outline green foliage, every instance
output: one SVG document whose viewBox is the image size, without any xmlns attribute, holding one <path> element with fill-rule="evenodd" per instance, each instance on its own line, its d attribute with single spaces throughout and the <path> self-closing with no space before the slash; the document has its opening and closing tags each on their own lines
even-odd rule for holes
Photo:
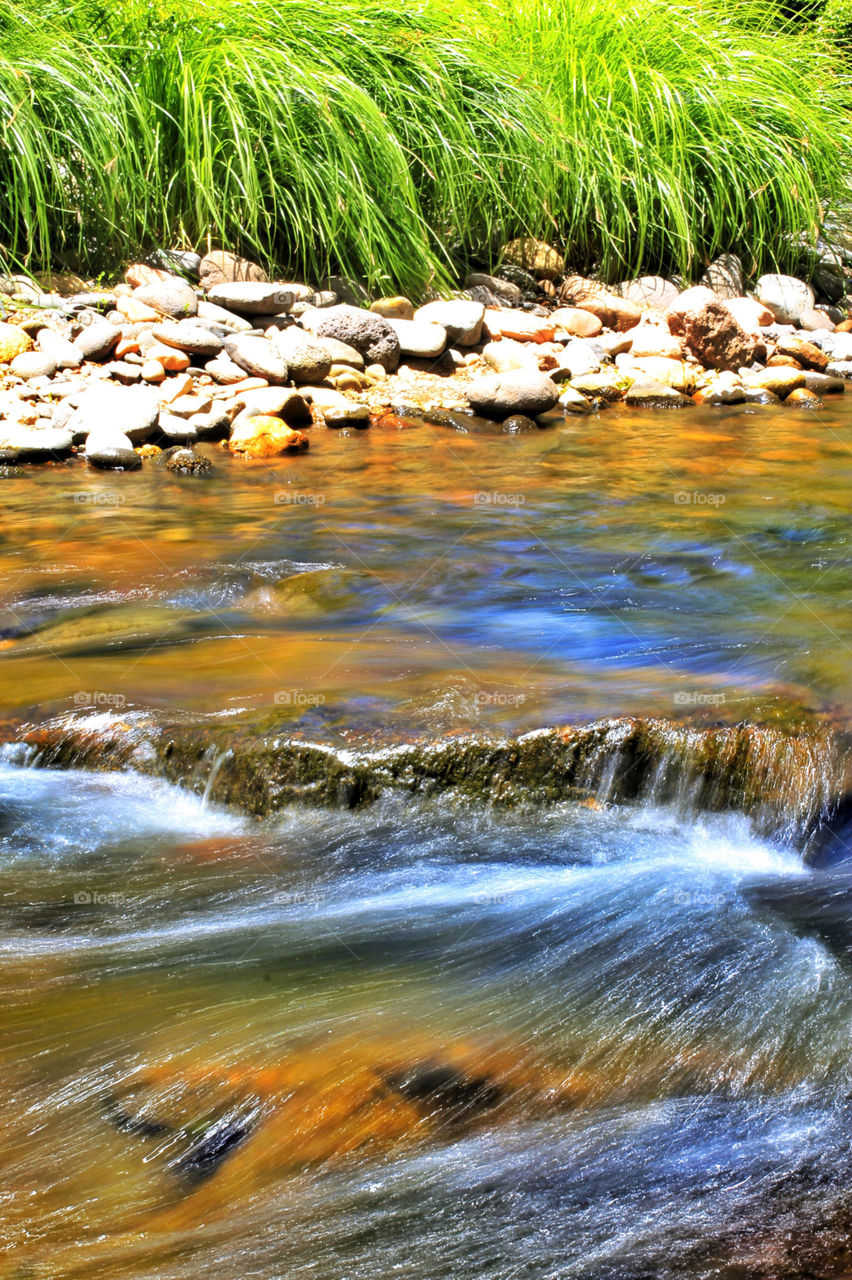
<svg viewBox="0 0 852 1280">
<path fill-rule="evenodd" d="M 9 261 L 105 267 L 156 242 L 233 246 L 314 280 L 333 270 L 413 293 L 451 278 L 454 257 L 487 259 L 505 237 L 538 233 L 565 245 L 576 265 L 600 264 L 611 276 L 647 266 L 687 269 L 722 248 L 739 248 L 758 262 L 784 259 L 785 245 L 818 227 L 822 208 L 842 187 L 846 128 L 832 63 L 815 33 L 784 23 L 767 0 L 696 5 L 686 0 L 405 0 L 134 0 L 125 3 L 0 0 L 0 245 Z"/>
</svg>

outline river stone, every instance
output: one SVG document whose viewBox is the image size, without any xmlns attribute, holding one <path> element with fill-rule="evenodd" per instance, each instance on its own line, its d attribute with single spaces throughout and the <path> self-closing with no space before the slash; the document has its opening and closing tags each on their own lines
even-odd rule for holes
<svg viewBox="0 0 852 1280">
<path fill-rule="evenodd" d="M 501 420 L 516 414 L 532 416 L 545 413 L 557 403 L 560 390 L 547 373 L 522 370 L 502 374 L 486 375 L 471 382 L 466 391 L 468 401 L 476 412 L 496 420 Z"/>
<path fill-rule="evenodd" d="M 257 264 L 247 259 L 226 251 L 219 250 L 208 253 L 199 262 L 199 277 L 202 287 L 206 290 L 227 282 L 240 282 L 244 281 L 265 283 L 269 280 L 263 269 Z"/>
<path fill-rule="evenodd" d="M 817 331 L 821 330 L 834 331 L 835 323 L 826 312 L 818 308 L 812 308 L 802 312 L 799 321 L 800 328 L 807 331 Z"/>
<path fill-rule="evenodd" d="M 637 380 L 626 391 L 624 397 L 625 403 L 633 407 L 654 409 L 671 408 L 681 408 L 692 405 L 692 400 L 684 394 L 664 384 L 650 380 Z"/>
<path fill-rule="evenodd" d="M 614 402 L 621 399 L 627 384 L 622 373 L 613 367 L 597 373 L 591 373 L 571 379 L 571 387 L 588 399 Z"/>
<path fill-rule="evenodd" d="M 234 421 L 239 417 L 264 416 L 279 416 L 291 426 L 311 425 L 312 419 L 311 414 L 305 395 L 291 388 L 271 387 L 247 391 L 240 393 L 228 402 L 227 409 Z"/>
<path fill-rule="evenodd" d="M 487 364 L 497 373 L 505 373 L 514 369 L 526 369 L 534 372 L 538 371 L 538 360 L 534 350 L 530 346 L 510 339 L 503 339 L 499 341 L 489 343 L 483 348 L 482 355 Z"/>
<path fill-rule="evenodd" d="M 465 289 L 483 288 L 500 300 L 505 305 L 518 307 L 523 300 L 523 290 L 516 284 L 499 277 L 480 272 L 475 272 L 468 275 L 465 280 Z"/>
<path fill-rule="evenodd" d="M 208 301 L 213 304 L 248 316 L 276 315 L 288 311 L 295 301 L 293 293 L 288 287 L 273 283 L 247 281 L 223 283 L 208 289 Z"/>
<path fill-rule="evenodd" d="M 782 356 L 789 357 L 796 360 L 802 368 L 807 368 L 820 372 L 824 372 L 828 364 L 828 356 L 817 345 L 793 335 L 784 335 L 778 338 L 776 346 L 777 353 Z"/>
<path fill-rule="evenodd" d="M 220 441 L 229 435 L 231 423 L 230 418 L 224 406 L 220 404 L 213 406 L 209 412 L 194 414 L 189 420 L 196 432 L 197 438 L 201 441 Z"/>
<path fill-rule="evenodd" d="M 108 359 L 122 335 L 120 329 L 107 321 L 99 319 L 94 321 L 83 329 L 74 340 L 74 344 L 86 360 L 93 361 L 100 361 Z"/>
<path fill-rule="evenodd" d="M 743 380 L 745 386 L 759 388 L 771 391 L 783 400 L 792 391 L 806 386 L 805 376 L 803 372 L 788 366 L 778 366 L 759 371 L 752 372 L 745 375 Z"/>
<path fill-rule="evenodd" d="M 736 254 L 726 253 L 715 259 L 707 268 L 700 279 L 699 284 L 712 290 L 716 296 L 725 300 L 729 298 L 740 297 L 744 291 L 744 275 L 742 262 Z"/>
<path fill-rule="evenodd" d="M 771 310 L 777 321 L 783 324 L 797 324 L 802 313 L 813 308 L 815 299 L 814 291 L 807 283 L 795 277 L 778 274 L 768 274 L 760 277 L 755 290 L 758 300 Z"/>
<path fill-rule="evenodd" d="M 388 372 L 393 372 L 399 365 L 400 345 L 396 333 L 388 320 L 371 312 L 345 304 L 312 313 L 307 319 L 316 336 L 323 338 L 330 337 L 355 348 L 364 358 L 367 364 L 379 364 Z"/>
<path fill-rule="evenodd" d="M 157 249 L 149 256 L 149 261 L 153 266 L 193 280 L 199 280 L 202 257 L 195 252 L 176 249 Z"/>
<path fill-rule="evenodd" d="M 258 415 L 251 417 L 242 417 L 233 424 L 229 441 L 229 449 L 246 457 L 261 458 L 273 457 L 284 453 L 308 448 L 309 440 L 302 432 L 292 429 L 279 418 L 271 416 Z"/>
<path fill-rule="evenodd" d="M 157 425 L 160 409 L 159 394 L 155 389 L 134 387 L 122 388 L 101 384 L 88 389 L 80 398 L 78 407 L 69 420 L 68 425 L 76 441 L 86 438 L 93 432 L 123 433 L 131 444 L 144 442 L 152 435 Z"/>
<path fill-rule="evenodd" d="M 133 448 L 131 440 L 120 430 L 105 428 L 92 432 L 88 437 L 86 443 L 86 460 L 89 466 L 101 469 L 135 470 L 141 468 L 142 460 Z"/>
<path fill-rule="evenodd" d="M 195 316 L 197 312 L 198 299 L 194 290 L 187 282 L 176 276 L 171 276 L 166 279 L 149 284 L 136 289 L 132 296 L 135 301 L 151 308 L 157 313 L 179 319 Z"/>
<path fill-rule="evenodd" d="M 414 317 L 414 306 L 408 298 L 403 296 L 393 296 L 378 299 L 371 303 L 369 310 L 389 320 L 398 320 L 411 321 Z"/>
<path fill-rule="evenodd" d="M 707 368 L 735 371 L 754 362 L 758 353 L 755 339 L 742 328 L 722 301 L 716 299 L 706 302 L 699 310 L 687 310 L 679 312 L 684 343 L 699 362 Z"/>
<path fill-rule="evenodd" d="M 795 389 L 786 396 L 785 404 L 789 406 L 812 409 L 818 409 L 823 407 L 823 402 L 817 393 L 805 387 L 801 387 Z"/>
<path fill-rule="evenodd" d="M 564 259 L 558 251 L 546 242 L 530 237 L 526 237 L 511 241 L 504 245 L 501 252 L 502 262 L 528 270 L 534 277 L 550 280 L 554 280 L 564 273 Z"/>
<path fill-rule="evenodd" d="M 589 413 L 593 408 L 593 403 L 573 387 L 569 385 L 560 392 L 558 403 L 568 413 Z"/>
<path fill-rule="evenodd" d="M 448 342 L 453 346 L 463 347 L 476 345 L 480 340 L 485 312 L 485 308 L 481 303 L 466 299 L 452 299 L 444 301 L 439 300 L 428 303 L 418 309 L 414 317 L 416 322 L 433 323 L 443 327 L 446 332 Z"/>
<path fill-rule="evenodd" d="M 205 372 L 221 385 L 237 384 L 245 380 L 246 374 L 245 370 L 237 364 L 223 351 L 215 359 L 208 361 L 205 367 Z"/>
<path fill-rule="evenodd" d="M 166 323 L 153 326 L 152 335 L 155 340 L 168 346 L 192 355 L 208 358 L 217 356 L 223 348 L 223 340 L 207 327 L 194 321 L 183 321 L 176 323 Z"/>
<path fill-rule="evenodd" d="M 37 346 L 42 353 L 54 361 L 58 369 L 67 370 L 77 368 L 83 363 L 83 356 L 79 349 L 69 340 L 49 328 L 45 327 L 39 330 L 36 340 Z"/>
<path fill-rule="evenodd" d="M 322 382 L 328 375 L 332 366 L 332 357 L 325 343 L 314 339 L 297 325 L 274 332 L 271 340 L 280 355 L 286 362 L 290 379 L 298 385 Z"/>
<path fill-rule="evenodd" d="M 678 286 L 668 279 L 658 276 L 645 276 L 623 282 L 616 291 L 625 299 L 635 304 L 642 310 L 653 310 L 664 312 L 674 303 L 680 292 Z"/>
<path fill-rule="evenodd" d="M 333 364 L 343 364 L 359 370 L 365 370 L 365 361 L 363 355 L 349 344 L 326 335 L 322 339 L 322 344 L 331 356 Z"/>
<path fill-rule="evenodd" d="M 599 282 L 577 275 L 565 278 L 559 291 L 559 299 L 561 303 L 582 308 L 597 316 L 605 327 L 621 332 L 627 331 L 636 325 L 641 318 L 642 310 L 636 303 L 602 286 Z"/>
<path fill-rule="evenodd" d="M 566 376 L 572 379 L 584 375 L 598 372 L 602 363 L 601 353 L 597 345 L 585 340 L 577 339 L 566 344 L 558 361 L 557 370 L 553 371 L 556 376 Z"/>
<path fill-rule="evenodd" d="M 188 419 L 163 410 L 159 416 L 159 430 L 169 443 L 179 444 L 192 443 L 198 439 L 198 434 L 196 428 Z"/>
<path fill-rule="evenodd" d="M 551 314 L 550 321 L 556 329 L 575 337 L 590 338 L 595 337 L 600 334 L 603 326 L 599 317 L 582 308 L 572 307 L 559 307 Z"/>
<path fill-rule="evenodd" d="M 410 357 L 426 359 L 434 358 L 442 354 L 447 344 L 447 331 L 442 325 L 435 323 L 426 323 L 414 320 L 389 318 L 389 322 L 396 333 L 400 343 L 401 354 Z"/>
<path fill-rule="evenodd" d="M 774 320 L 773 313 L 761 303 L 754 299 L 746 297 L 737 297 L 726 300 L 726 306 L 743 329 L 750 334 L 756 334 L 764 327 L 773 324 Z"/>
<path fill-rule="evenodd" d="M 845 390 L 845 384 L 842 378 L 822 372 L 804 369 L 805 387 L 821 395 L 843 394 Z"/>
<path fill-rule="evenodd" d="M 698 285 L 683 291 L 669 307 L 665 313 L 665 317 L 671 333 L 681 336 L 684 332 L 684 319 L 687 314 L 694 314 L 707 304 L 718 300 L 712 290 L 702 285 Z"/>
<path fill-rule="evenodd" d="M 37 377 L 43 377 L 52 378 L 57 372 L 56 362 L 49 356 L 40 351 L 27 351 L 15 356 L 10 365 L 10 369 L 16 376 L 26 379 Z"/>
<path fill-rule="evenodd" d="M 370 411 L 368 406 L 362 403 L 349 400 L 346 396 L 334 389 L 317 387 L 305 388 L 305 395 L 321 413 L 327 426 L 336 428 L 350 426 L 363 428 L 370 426 Z"/>
<path fill-rule="evenodd" d="M 212 474 L 215 469 L 210 460 L 188 448 L 177 448 L 169 451 L 165 459 L 165 468 L 171 473 L 182 476 L 207 477 Z"/>
<path fill-rule="evenodd" d="M 47 426 L 30 427 L 18 424 L 0 422 L 0 450 L 14 451 L 18 461 L 39 461 L 68 455 L 71 451 L 73 443 L 72 432 L 66 428 Z"/>
<path fill-rule="evenodd" d="M 33 346 L 31 338 L 20 326 L 0 322 L 0 364 L 10 363 L 17 355 L 31 350 Z"/>
<path fill-rule="evenodd" d="M 630 354 L 635 357 L 645 357 L 656 356 L 674 359 L 682 359 L 682 352 L 680 339 L 669 331 L 667 325 L 644 323 L 637 326 L 625 335 L 631 339 Z"/>
<path fill-rule="evenodd" d="M 237 333 L 250 331 L 253 327 L 252 322 L 228 309 L 200 298 L 198 305 L 197 321 L 216 328 Z"/>
<path fill-rule="evenodd" d="M 230 359 L 251 375 L 265 379 L 271 383 L 286 383 L 289 375 L 287 364 L 273 344 L 265 338 L 243 334 L 226 340 L 225 350 Z"/>
<path fill-rule="evenodd" d="M 852 378 L 852 361 L 848 360 L 841 361 L 839 360 L 832 360 L 829 364 L 826 370 L 827 374 L 847 379 Z"/>
</svg>

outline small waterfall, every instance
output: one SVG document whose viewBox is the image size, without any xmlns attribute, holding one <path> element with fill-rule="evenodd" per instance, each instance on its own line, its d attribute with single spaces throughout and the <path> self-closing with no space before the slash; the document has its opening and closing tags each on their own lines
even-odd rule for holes
<svg viewBox="0 0 852 1280">
<path fill-rule="evenodd" d="M 132 717 L 71 714 L 23 732 L 21 739 L 36 766 L 104 770 L 127 769 L 162 777 L 209 796 L 218 784 L 218 800 L 262 817 L 291 803 L 354 808 L 373 802 L 386 790 L 497 806 L 548 805 L 569 800 L 676 806 L 685 813 L 732 810 L 747 814 L 760 832 L 802 844 L 852 790 L 852 751 L 847 737 L 824 727 L 791 733 L 767 726 L 695 727 L 658 719 L 616 718 L 581 726 L 538 730 L 514 739 L 471 735 L 358 751 L 227 727 L 216 721 L 168 722 L 149 712 Z"/>
</svg>

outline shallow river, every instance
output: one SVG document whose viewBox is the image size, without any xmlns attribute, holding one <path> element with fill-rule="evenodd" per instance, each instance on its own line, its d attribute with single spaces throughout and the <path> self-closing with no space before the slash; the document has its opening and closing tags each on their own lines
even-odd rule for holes
<svg viewBox="0 0 852 1280">
<path fill-rule="evenodd" d="M 741 814 L 690 817 L 655 807 L 580 805 L 497 813 L 455 800 L 387 800 L 351 814 L 295 808 L 259 823 L 149 778 L 33 769 L 17 749 L 0 756 L 2 1151 L 0 1278 L 343 1280 L 538 1280 L 804 1276 L 849 1268 L 852 968 L 815 937 L 794 935 L 751 892 L 811 882 L 798 850 L 758 837 Z M 521 731 L 614 713 L 778 721 L 821 713 L 849 725 L 852 405 L 820 411 L 594 417 L 520 437 L 388 419 L 359 434 L 316 433 L 305 458 L 240 466 L 214 449 L 215 478 L 178 480 L 150 465 L 134 476 L 91 475 L 78 466 L 35 469 L 2 478 L 0 670 L 6 719 L 35 721 L 82 706 L 113 710 L 152 707 L 272 723 L 330 745 L 478 728 Z"/>
</svg>

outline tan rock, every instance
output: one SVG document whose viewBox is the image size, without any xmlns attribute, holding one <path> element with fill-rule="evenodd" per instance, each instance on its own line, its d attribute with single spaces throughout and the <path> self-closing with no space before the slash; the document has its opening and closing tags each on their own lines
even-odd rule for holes
<svg viewBox="0 0 852 1280">
<path fill-rule="evenodd" d="M 786 367 L 776 367 L 750 373 L 743 377 L 744 386 L 765 389 L 777 395 L 783 400 L 793 391 L 806 386 L 806 380 L 802 371 Z"/>
<path fill-rule="evenodd" d="M 501 257 L 504 262 L 524 268 L 533 275 L 548 280 L 553 280 L 564 273 L 564 259 L 558 251 L 547 243 L 532 237 L 515 239 L 503 246 Z"/>
<path fill-rule="evenodd" d="M 680 339 L 671 333 L 666 325 L 642 323 L 626 333 L 628 337 L 632 337 L 630 352 L 633 357 L 662 357 L 681 361 L 683 356 Z"/>
<path fill-rule="evenodd" d="M 606 401 L 616 401 L 621 399 L 629 381 L 620 370 L 613 368 L 599 373 L 587 374 L 571 380 L 570 387 L 585 397 L 595 399 L 602 399 Z"/>
<path fill-rule="evenodd" d="M 561 331 L 571 336 L 588 338 L 597 336 L 601 331 L 603 326 L 600 317 L 583 308 L 575 307 L 561 307 L 555 310 L 550 317 L 551 323 L 555 326 L 557 334 Z"/>
<path fill-rule="evenodd" d="M 140 350 L 139 340 L 135 337 L 120 337 L 114 348 L 114 354 L 116 358 L 121 359 L 131 353 L 138 354 Z"/>
<path fill-rule="evenodd" d="M 291 451 L 305 449 L 309 446 L 308 438 L 301 432 L 290 427 L 279 418 L 271 416 L 255 416 L 242 419 L 234 425 L 229 441 L 230 450 L 245 457 L 258 458 L 267 458 Z"/>
<path fill-rule="evenodd" d="M 632 407 L 660 409 L 665 408 L 683 408 L 692 405 L 692 401 L 688 396 L 666 384 L 651 380 L 638 380 L 629 387 L 624 396 L 625 403 Z"/>
<path fill-rule="evenodd" d="M 127 267 L 125 274 L 125 281 L 134 288 L 171 279 L 171 273 L 164 270 L 155 268 L 143 263 L 134 263 Z"/>
<path fill-rule="evenodd" d="M 412 321 L 414 317 L 414 306 L 408 298 L 399 296 L 381 298 L 373 302 L 370 307 L 371 311 L 385 318 Z"/>
<path fill-rule="evenodd" d="M 570 276 L 565 279 L 559 291 L 560 301 L 591 313 L 599 319 L 604 327 L 623 332 L 632 328 L 641 320 L 642 312 L 639 305 L 608 290 L 598 282 L 579 276 Z"/>
<path fill-rule="evenodd" d="M 818 372 L 824 372 L 829 362 L 829 357 L 820 348 L 804 339 L 788 335 L 783 335 L 777 340 L 776 350 L 778 354 L 795 359 L 801 368 L 808 368 Z"/>
<path fill-rule="evenodd" d="M 757 334 L 760 329 L 774 323 L 774 317 L 771 311 L 761 303 L 756 300 L 746 297 L 737 297 L 725 300 L 725 305 L 743 329 L 749 334 Z"/>
<path fill-rule="evenodd" d="M 191 394 L 193 387 L 193 378 L 189 375 L 180 373 L 165 380 L 160 389 L 160 400 L 162 404 L 170 404 L 179 397 Z"/>
<path fill-rule="evenodd" d="M 190 367 L 191 359 L 189 354 L 164 344 L 157 343 L 150 347 L 145 354 L 148 359 L 157 361 L 162 364 L 163 368 L 169 372 L 183 373 Z"/>
<path fill-rule="evenodd" d="M 143 380 L 155 385 L 163 382 L 166 376 L 166 372 L 162 364 L 157 359 L 147 359 L 142 366 L 141 372 Z"/>
<path fill-rule="evenodd" d="M 33 349 L 33 342 L 27 333 L 19 326 L 0 322 L 0 364 L 9 364 L 16 356 Z"/>
<path fill-rule="evenodd" d="M 671 334 L 683 335 L 685 317 L 689 314 L 698 311 L 708 303 L 718 301 L 717 295 L 709 288 L 699 285 L 691 288 L 680 294 L 677 299 L 666 311 L 665 315 Z"/>
<path fill-rule="evenodd" d="M 77 293 L 88 291 L 89 287 L 84 279 L 72 272 L 53 272 L 47 271 L 34 274 L 33 278 L 42 290 L 48 293 L 54 293 L 61 297 L 70 297 Z"/>
<path fill-rule="evenodd" d="M 121 295 L 116 299 L 116 309 L 131 323 L 151 323 L 160 321 L 162 317 L 159 312 L 133 296 Z"/>
<path fill-rule="evenodd" d="M 227 251 L 217 250 L 205 255 L 200 263 L 199 274 L 201 286 L 206 290 L 220 284 L 242 281 L 267 282 L 268 276 L 259 265 Z"/>
<path fill-rule="evenodd" d="M 804 330 L 814 332 L 821 330 L 831 331 L 835 331 L 835 325 L 824 311 L 813 308 L 802 312 L 799 319 L 799 326 Z"/>
<path fill-rule="evenodd" d="M 484 325 L 492 339 L 499 336 L 521 342 L 533 342 L 538 343 L 549 342 L 554 339 L 556 328 L 552 316 L 538 316 L 510 308 L 502 309 L 485 309 Z"/>
<path fill-rule="evenodd" d="M 701 367 L 693 363 L 669 358 L 652 356 L 631 358 L 630 366 L 624 368 L 624 372 L 634 378 L 640 377 L 644 380 L 659 382 L 685 394 L 691 394 L 707 382 L 707 376 Z"/>
<path fill-rule="evenodd" d="M 788 394 L 785 401 L 787 405 L 803 408 L 816 409 L 823 407 L 823 401 L 817 393 L 805 387 L 795 389 Z"/>
</svg>

